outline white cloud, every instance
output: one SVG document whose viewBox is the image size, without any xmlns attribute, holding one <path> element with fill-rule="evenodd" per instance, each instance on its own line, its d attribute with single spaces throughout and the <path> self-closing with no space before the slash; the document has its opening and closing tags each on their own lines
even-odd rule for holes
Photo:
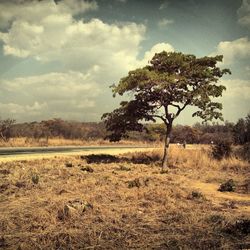
<svg viewBox="0 0 250 250">
<path fill-rule="evenodd" d="M 235 121 L 235 122 L 240 118 L 245 117 L 246 114 L 250 112 L 249 106 L 250 100 L 250 80 L 234 79 L 229 79 L 225 80 L 226 79 L 219 81 L 222 85 L 226 86 L 226 90 L 223 94 L 221 101 L 223 105 L 223 109 L 224 119 L 226 120 Z"/>
<path fill-rule="evenodd" d="M 250 102 L 250 94 L 249 96 L 250 90 L 250 80 L 234 79 L 229 79 L 227 80 L 221 80 L 221 82 L 220 83 L 225 86 L 226 86 L 227 89 L 223 95 L 226 98 L 231 100 L 231 101 L 236 99 L 237 98 L 244 99 L 248 99 Z"/>
<path fill-rule="evenodd" d="M 117 23 L 111 24 L 105 23 L 99 19 L 93 19 L 88 21 L 75 19 L 75 14 L 98 8 L 94 1 L 61 0 L 56 5 L 53 0 L 35 1 L 23 1 L 23 4 L 16 4 L 21 1 L 16 0 L 15 2 L 0 2 L 1 13 L 5 13 L 5 17 L 1 14 L 0 19 L 5 21 L 5 29 L 0 35 L 0 41 L 2 41 L 5 55 L 9 55 L 21 58 L 32 58 L 45 64 L 52 61 L 60 63 L 62 72 L 55 72 L 34 76 L 20 77 L 9 80 L 0 80 L 1 90 L 0 97 L 2 108 L 1 113 L 5 112 L 6 117 L 10 114 L 15 115 L 15 119 L 30 120 L 32 108 L 38 108 L 32 112 L 34 119 L 57 117 L 68 119 L 88 120 L 100 118 L 103 112 L 107 112 L 115 103 L 106 100 L 112 96 L 107 86 L 115 83 L 129 71 L 138 67 L 145 66 L 155 53 L 163 51 L 174 51 L 173 47 L 167 43 L 160 43 L 153 46 L 150 50 L 146 52 L 140 61 L 138 57 L 141 47 L 141 43 L 145 38 L 146 27 L 142 24 L 130 23 Z"/>
<path fill-rule="evenodd" d="M 148 51 L 146 52 L 145 53 L 144 57 L 140 63 L 141 66 L 143 66 L 149 63 L 149 62 L 153 57 L 156 54 L 154 53 L 159 53 L 163 51 L 169 52 L 173 52 L 174 50 L 173 46 L 167 43 L 159 43 L 155 45 Z"/>
<path fill-rule="evenodd" d="M 14 20 L 25 20 L 32 23 L 35 22 L 40 22 L 45 16 L 56 15 L 69 15 L 73 16 L 90 10 L 96 10 L 98 7 L 96 2 L 94 1 L 70 0 L 66 0 L 60 1 L 56 4 L 53 0 L 47 0 L 39 1 L 35 0 L 27 1 L 14 0 L 10 1 L 6 0 L 0 1 L 0 10 L 1 8 L 0 17 L 0 27 L 4 28 L 9 27 Z"/>
<path fill-rule="evenodd" d="M 138 65 L 137 57 L 139 53 L 141 42 L 144 40 L 146 28 L 143 24 L 129 23 L 121 23 L 109 24 L 105 23 L 99 19 L 93 19 L 89 21 L 77 20 L 74 17 L 75 9 L 73 3 L 77 2 L 86 3 L 83 1 L 64 0 L 56 4 L 51 0 L 44 0 L 38 10 L 37 1 L 28 2 L 19 6 L 19 14 L 10 22 L 10 27 L 7 31 L 0 33 L 0 41 L 3 41 L 4 54 L 24 58 L 31 57 L 43 63 L 54 61 L 59 63 L 67 70 L 81 71 L 86 73 L 96 65 L 100 68 L 96 78 L 108 82 L 116 81 L 128 71 L 132 69 Z M 10 13 L 15 13 L 16 9 L 15 5 L 5 4 L 1 7 L 8 9 Z M 83 11 L 95 8 L 96 4 L 93 6 L 88 2 L 80 8 Z M 25 12 L 33 8 L 34 12 Z"/>
<path fill-rule="evenodd" d="M 169 20 L 165 18 L 162 19 L 158 21 L 160 22 L 157 23 L 160 28 L 164 28 L 171 24 L 175 23 L 174 22 L 173 20 Z"/>
<path fill-rule="evenodd" d="M 219 43 L 216 50 L 212 55 L 220 54 L 224 56 L 223 63 L 226 64 L 230 64 L 236 61 L 236 62 L 242 59 L 250 58 L 250 42 L 247 37 L 243 37 L 233 41 L 223 41 Z"/>
<path fill-rule="evenodd" d="M 46 103 L 42 103 L 34 102 L 33 104 L 29 105 L 22 105 L 9 102 L 11 103 L 0 103 L 0 108 L 1 112 L 10 113 L 8 114 L 15 115 L 24 115 L 27 113 L 32 116 L 35 115 L 39 115 L 42 110 L 47 109 L 47 105 Z"/>
<path fill-rule="evenodd" d="M 38 120 L 40 116 L 55 117 L 56 112 L 60 112 L 64 113 L 64 118 L 73 118 L 70 113 L 78 114 L 79 119 L 83 114 L 84 110 L 95 107 L 95 100 L 100 94 L 99 86 L 93 80 L 90 74 L 84 74 L 77 72 L 70 71 L 66 73 L 59 73 L 55 72 L 37 76 L 19 77 L 12 80 L 0 80 L 1 90 L 0 97 L 1 101 L 0 106 L 1 114 L 6 114 L 2 116 L 11 115 L 18 119 L 34 117 Z"/>
<path fill-rule="evenodd" d="M 84 11 L 97 8 L 95 2 L 90 2 L 67 0 L 63 0 L 56 4 L 51 0 L 44 0 L 38 9 L 38 1 L 25 2 L 25 4 L 19 5 L 19 11 L 10 25 L 8 31 L 0 33 L 0 39 L 5 44 L 3 45 L 5 55 L 11 55 L 17 57 L 25 58 L 30 57 L 42 62 L 58 61 L 68 70 L 87 72 L 96 65 L 100 68 L 99 73 L 106 76 L 107 81 L 117 80 L 128 71 L 146 62 L 160 49 L 170 51 L 174 50 L 171 45 L 162 43 L 155 46 L 148 52 L 147 52 L 143 61 L 137 59 L 139 52 L 141 43 L 145 38 L 146 27 L 142 24 L 131 23 L 109 24 L 105 23 L 99 19 L 93 19 L 89 21 L 79 20 L 74 19 L 74 15 L 77 11 L 76 6 L 81 5 L 80 11 Z M 17 10 L 16 5 L 8 2 L 1 6 L 14 15 Z M 173 21 L 163 19 L 161 25 L 167 25 Z"/>
<path fill-rule="evenodd" d="M 239 8 L 237 12 L 238 16 L 238 21 L 240 25 L 245 26 L 248 28 L 250 28 L 250 0 L 243 0 L 242 3 L 241 7 Z"/>
</svg>

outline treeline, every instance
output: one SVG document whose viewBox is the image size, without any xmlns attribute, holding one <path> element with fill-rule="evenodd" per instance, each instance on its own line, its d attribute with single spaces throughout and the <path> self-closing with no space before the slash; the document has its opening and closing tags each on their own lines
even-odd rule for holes
<svg viewBox="0 0 250 250">
<path fill-rule="evenodd" d="M 4 120 L 0 119 L 0 140 L 8 141 L 11 138 L 16 138 L 21 137 L 30 138 L 38 140 L 43 139 L 56 138 L 72 139 L 70 140 L 78 139 L 86 141 L 91 141 L 105 138 L 107 134 L 104 123 L 67 121 L 60 119 L 54 119 L 40 122 L 20 123 L 16 124 L 14 120 L 8 119 Z M 223 124 L 212 123 L 214 124 L 203 124 L 197 123 L 193 126 L 179 125 L 174 126 L 171 140 L 173 143 L 204 144 L 209 144 L 223 138 L 223 139 L 235 144 L 244 144 L 250 141 L 250 113 L 247 117 L 240 119 L 235 123 L 226 122 Z M 145 129 L 142 133 L 134 132 L 130 132 L 129 136 L 130 140 L 152 142 L 164 140 L 165 130 L 165 126 L 162 124 L 147 124 Z"/>
<path fill-rule="evenodd" d="M 14 124 L 11 129 L 11 137 L 24 137 L 37 139 L 46 138 L 55 138 L 55 137 L 68 139 L 72 139 L 93 140 L 103 138 L 105 135 L 105 127 L 103 123 L 87 122 L 65 121 L 61 119 L 54 119 L 50 120 L 38 122 Z"/>
</svg>

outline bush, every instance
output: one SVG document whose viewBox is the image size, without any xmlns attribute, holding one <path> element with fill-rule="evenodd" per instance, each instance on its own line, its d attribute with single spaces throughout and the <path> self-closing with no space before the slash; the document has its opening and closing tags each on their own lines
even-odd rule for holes
<svg viewBox="0 0 250 250">
<path fill-rule="evenodd" d="M 235 182 L 231 179 L 226 182 L 221 184 L 218 190 L 218 191 L 223 192 L 234 192 L 236 187 Z"/>
<path fill-rule="evenodd" d="M 249 143 L 244 144 L 240 151 L 240 155 L 242 159 L 249 161 L 250 161 L 250 142 L 247 142 Z"/>
<path fill-rule="evenodd" d="M 65 162 L 65 166 L 69 168 L 72 168 L 73 166 L 73 164 L 68 162 L 66 164 Z"/>
<path fill-rule="evenodd" d="M 81 171 L 83 171 L 93 173 L 94 172 L 93 168 L 92 168 L 88 166 L 84 166 L 86 167 L 81 167 Z"/>
<path fill-rule="evenodd" d="M 38 184 L 39 180 L 39 176 L 37 174 L 33 174 L 31 178 L 33 183 L 36 184 Z"/>
<path fill-rule="evenodd" d="M 201 201 L 202 200 L 206 200 L 205 197 L 201 192 L 197 191 L 192 191 L 192 193 L 188 195 L 188 197 L 187 198 L 191 200 L 197 200 Z"/>
<path fill-rule="evenodd" d="M 149 164 L 159 162 L 161 159 L 160 155 L 155 153 L 156 154 L 152 153 L 151 154 L 145 153 L 138 153 L 134 155 L 133 155 L 131 159 L 131 162 L 134 164 Z"/>
<path fill-rule="evenodd" d="M 150 179 L 148 178 L 134 178 L 136 179 L 127 182 L 128 184 L 128 188 L 132 188 L 136 187 L 138 188 L 143 187 L 147 187 L 149 183 Z"/>
<path fill-rule="evenodd" d="M 119 158 L 112 155 L 106 154 L 89 154 L 91 155 L 81 156 L 81 159 L 85 159 L 86 160 L 88 164 L 95 163 L 103 163 L 107 164 L 112 163 L 116 163 L 120 161 L 120 159 Z"/>
<path fill-rule="evenodd" d="M 245 235 L 249 235 L 250 233 L 250 220 L 248 219 L 240 219 L 236 221 L 234 222 L 236 223 L 228 224 L 224 229 L 224 231 L 227 233 L 235 235 L 241 234 Z"/>
<path fill-rule="evenodd" d="M 218 140 L 212 147 L 212 155 L 215 159 L 220 160 L 224 158 L 226 158 L 230 156 L 232 152 L 232 145 L 230 141 L 224 140 Z"/>
</svg>

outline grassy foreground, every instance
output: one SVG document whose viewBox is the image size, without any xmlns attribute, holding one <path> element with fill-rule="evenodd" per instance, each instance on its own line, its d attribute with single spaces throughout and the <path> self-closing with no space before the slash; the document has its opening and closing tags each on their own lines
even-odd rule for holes
<svg viewBox="0 0 250 250">
<path fill-rule="evenodd" d="M 250 178 L 249 174 L 250 164 L 234 158 L 218 161 L 211 159 L 207 150 L 183 149 L 176 147 L 171 147 L 170 170 L 166 173 L 162 173 L 158 163 L 162 153 L 158 151 L 124 154 L 117 157 L 100 157 L 95 159 L 77 156 L 64 156 L 46 159 L 26 160 L 0 163 L 0 248 L 7 249 L 179 249 L 245 249 L 250 248 L 249 226 L 250 212 Z M 236 192 L 218 192 L 219 185 L 229 179 L 233 179 L 236 184 Z M 86 163 L 92 161 L 96 163 Z"/>
</svg>

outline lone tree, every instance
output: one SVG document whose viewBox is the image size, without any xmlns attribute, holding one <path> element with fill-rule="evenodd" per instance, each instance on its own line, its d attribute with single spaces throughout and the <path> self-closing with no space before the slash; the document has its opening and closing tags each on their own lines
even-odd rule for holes
<svg viewBox="0 0 250 250">
<path fill-rule="evenodd" d="M 212 120 L 213 118 L 223 120 L 221 112 L 222 108 L 222 104 L 217 102 L 213 102 L 211 98 L 222 96 L 222 92 L 226 89 L 225 86 L 217 84 L 218 80 L 226 73 L 232 74 L 229 69 L 221 69 L 215 65 L 222 60 L 223 56 L 207 57 L 197 58 L 193 55 L 188 55 L 181 53 L 171 52 L 169 53 L 164 51 L 155 55 L 147 66 L 129 72 L 128 75 L 120 80 L 118 85 L 113 85 L 112 90 L 114 98 L 118 94 L 122 96 L 125 92 L 130 94 L 130 101 L 124 101 L 120 103 L 120 107 L 109 113 L 105 113 L 102 117 L 107 129 L 111 133 L 106 137 L 111 141 L 119 141 L 122 137 L 127 138 L 129 131 L 142 131 L 146 122 L 151 121 L 156 122 L 156 119 L 161 119 L 164 123 L 166 127 L 166 131 L 164 153 L 162 164 L 163 169 L 167 168 L 168 151 L 173 123 L 173 122 L 187 106 L 195 106 L 198 110 L 191 115 L 201 117 L 205 121 Z"/>
</svg>

